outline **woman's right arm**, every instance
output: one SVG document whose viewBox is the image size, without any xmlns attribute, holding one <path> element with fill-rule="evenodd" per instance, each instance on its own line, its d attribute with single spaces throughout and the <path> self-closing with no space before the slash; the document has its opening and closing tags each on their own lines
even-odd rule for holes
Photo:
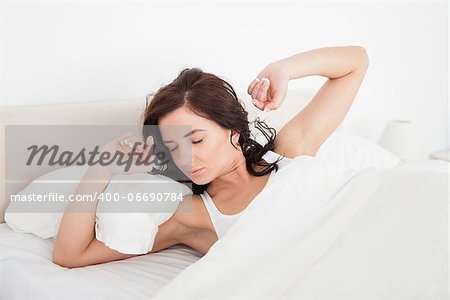
<svg viewBox="0 0 450 300">
<path fill-rule="evenodd" d="M 67 206 L 60 224 L 54 246 L 52 259 L 54 263 L 69 268 L 101 263 L 123 259 L 139 255 L 140 254 L 124 254 L 109 248 L 95 238 L 95 222 L 98 197 L 106 188 L 110 181 L 112 176 L 121 172 L 117 166 L 104 167 L 96 166 L 89 166 L 76 189 L 74 196 L 82 195 L 93 201 L 70 201 Z M 129 153 L 132 148 L 119 142 L 126 137 L 131 138 L 128 134 L 119 139 L 112 141 L 103 147 L 102 150 L 111 152 L 118 151 Z M 140 172 L 148 171 L 149 165 L 133 166 L 130 170 L 128 174 Z M 138 149 L 143 154 L 143 158 L 147 157 L 151 147 L 143 148 Z"/>
<path fill-rule="evenodd" d="M 89 167 L 80 182 L 75 192 L 75 196 L 80 195 L 86 195 L 94 201 L 79 202 L 75 201 L 69 203 L 62 218 L 54 245 L 53 254 L 53 262 L 59 265 L 67 267 L 75 267 L 89 264 L 89 260 L 83 259 L 87 253 L 89 257 L 95 258 L 87 250 L 91 252 L 100 247 L 99 243 L 105 245 L 96 239 L 94 229 L 98 196 L 94 198 L 95 194 L 99 195 L 104 191 L 112 176 L 108 172 L 106 168 Z M 111 260 L 115 260 L 135 256 L 120 253 L 111 249 Z"/>
</svg>

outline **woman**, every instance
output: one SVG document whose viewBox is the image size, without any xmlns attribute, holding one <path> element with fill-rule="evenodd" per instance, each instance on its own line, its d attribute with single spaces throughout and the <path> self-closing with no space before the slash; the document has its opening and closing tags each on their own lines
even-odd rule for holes
<svg viewBox="0 0 450 300">
<path fill-rule="evenodd" d="M 175 214 L 160 226 L 150 254 L 180 243 L 187 244 L 204 255 L 250 203 L 267 185 L 271 176 L 278 170 L 278 162 L 301 155 L 314 156 L 322 144 L 337 128 L 350 108 L 367 70 L 369 61 L 365 48 L 358 46 L 321 48 L 297 54 L 271 63 L 264 68 L 249 86 L 247 91 L 257 109 L 268 111 L 278 109 L 286 96 L 289 80 L 312 75 L 321 75 L 329 78 L 308 105 L 285 125 L 278 134 L 266 135 L 268 142 L 264 147 L 251 139 L 246 112 L 237 98 L 231 85 L 213 74 L 205 73 L 196 68 L 183 70 L 173 82 L 157 91 L 145 112 L 144 125 L 159 125 L 159 132 L 151 134 L 144 132 L 145 146 L 138 146 L 137 151 L 143 155 L 132 158 L 135 163 L 126 173 L 121 166 L 98 167 L 94 166 L 89 167 L 75 193 L 93 194 L 104 190 L 112 176 L 116 174 L 131 174 L 151 171 L 147 163 L 139 165 L 146 157 L 150 162 L 156 157 L 149 152 L 153 147 L 162 143 L 170 153 L 174 166 L 191 180 L 194 194 L 184 198 Z M 129 258 L 137 255 L 120 253 L 107 247 L 95 238 L 94 230 L 96 202 L 89 204 L 89 212 L 65 213 L 61 222 L 53 251 L 53 262 L 70 268 Z M 102 151 L 130 153 L 140 139 L 130 135 L 125 135 L 103 146 Z M 192 131 L 168 130 L 173 125 L 192 126 Z M 87 185 L 87 181 L 103 179 L 100 183 Z M 184 204 L 192 208 L 186 212 L 183 208 Z M 193 153 L 187 157 L 182 156 L 187 153 Z"/>
</svg>

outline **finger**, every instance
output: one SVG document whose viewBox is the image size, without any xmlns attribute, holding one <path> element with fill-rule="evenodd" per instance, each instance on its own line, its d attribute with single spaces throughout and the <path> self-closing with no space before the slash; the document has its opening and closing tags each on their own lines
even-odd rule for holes
<svg viewBox="0 0 450 300">
<path fill-rule="evenodd" d="M 154 144 L 154 140 L 153 136 L 148 136 L 146 139 L 145 145 L 145 149 L 149 151 L 152 149 L 155 143 Z"/>
<path fill-rule="evenodd" d="M 119 140 L 119 143 L 123 151 L 124 152 L 128 154 L 128 153 L 132 151 L 134 143 L 127 138 L 126 138 Z"/>
<path fill-rule="evenodd" d="M 143 153 L 142 156 L 141 162 L 147 165 L 148 165 L 152 164 L 155 160 L 156 159 L 156 155 L 151 153 L 150 151 Z"/>
<path fill-rule="evenodd" d="M 277 103 L 272 100 L 272 101 L 265 102 L 265 104 L 263 108 L 264 113 L 265 112 L 269 112 L 277 109 L 279 105 Z"/>
<path fill-rule="evenodd" d="M 148 136 L 146 139 L 144 150 L 145 154 L 148 154 L 153 148 L 154 144 L 154 140 L 153 136 Z"/>
<path fill-rule="evenodd" d="M 247 92 L 250 96 L 251 95 L 253 90 L 256 85 L 260 80 L 259 78 L 255 78 L 251 83 L 248 88 Z"/>
<path fill-rule="evenodd" d="M 131 145 L 131 148 L 135 148 L 137 152 L 138 151 L 143 151 L 145 147 L 145 145 L 141 138 L 137 137 L 133 135 L 125 140 L 129 141 L 129 145 Z"/>
<path fill-rule="evenodd" d="M 133 141 L 130 136 L 129 138 L 122 139 L 121 144 L 131 149 L 135 146 L 136 142 L 137 141 Z"/>
<path fill-rule="evenodd" d="M 134 164 L 141 164 L 143 159 L 143 152 L 135 152 L 131 157 L 131 153 L 129 153 L 130 156 Z"/>
<path fill-rule="evenodd" d="M 265 112 L 270 112 L 272 109 L 270 103 L 271 102 L 265 102 L 268 104 L 265 104 L 262 110 Z"/>
<path fill-rule="evenodd" d="M 256 99 L 252 99 L 252 102 L 255 107 L 261 110 L 263 110 L 264 104 L 264 103 Z"/>
<path fill-rule="evenodd" d="M 263 78 L 261 79 L 262 83 L 257 95 L 257 99 L 262 102 L 266 102 L 267 100 L 267 94 L 270 83 L 269 84 L 269 79 L 265 78 Z"/>
<path fill-rule="evenodd" d="M 255 86 L 252 91 L 251 97 L 253 98 L 251 99 L 258 99 L 257 96 L 258 96 L 258 92 L 263 82 L 261 79 Z"/>
<path fill-rule="evenodd" d="M 140 164 L 144 164 L 148 165 L 153 162 L 153 161 L 156 156 L 157 155 L 152 154 L 149 150 L 146 150 L 138 155 L 138 160 Z"/>
<path fill-rule="evenodd" d="M 257 99 L 258 93 L 259 90 L 263 82 L 263 80 L 262 82 L 261 80 L 257 82 L 252 91 L 251 97 L 253 98 L 251 99 Z"/>
<path fill-rule="evenodd" d="M 271 101 L 265 102 L 265 104 L 263 108 L 264 111 L 267 112 L 278 109 L 281 103 L 281 97 L 279 94 L 275 94 L 275 95 Z"/>
<path fill-rule="evenodd" d="M 121 147 L 125 149 L 128 149 L 130 147 L 129 142 L 126 138 L 121 138 L 123 139 L 119 139 L 119 141 L 118 141 Z"/>
<path fill-rule="evenodd" d="M 148 157 L 151 150 L 152 150 L 153 142 L 153 137 L 149 136 L 146 140 L 147 141 L 145 150 L 142 153 L 142 161 L 150 161 L 150 157 Z"/>
</svg>

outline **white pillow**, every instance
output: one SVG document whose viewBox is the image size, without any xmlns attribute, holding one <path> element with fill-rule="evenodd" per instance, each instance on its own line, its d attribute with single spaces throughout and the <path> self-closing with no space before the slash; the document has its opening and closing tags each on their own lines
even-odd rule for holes
<svg viewBox="0 0 450 300">
<path fill-rule="evenodd" d="M 174 213 L 179 205 L 179 201 L 173 201 L 169 200 L 160 202 L 161 212 L 101 212 L 107 210 L 108 202 L 100 202 L 97 208 L 95 229 L 97 239 L 105 243 L 105 245 L 122 253 L 135 254 L 143 254 L 147 253 L 152 249 L 154 240 L 158 231 L 158 226 L 168 220 Z M 126 198 L 129 195 L 134 195 L 129 199 L 137 202 L 138 196 L 142 200 L 138 203 L 147 203 L 158 204 L 158 201 L 153 202 L 142 202 L 145 193 L 147 197 L 151 194 L 164 196 L 164 192 L 169 192 L 175 195 L 187 195 L 192 194 L 192 190 L 185 185 L 163 175 L 153 175 L 145 173 L 140 174 L 126 175 L 118 175 L 113 177 L 103 194 L 115 195 L 121 195 Z"/>
<path fill-rule="evenodd" d="M 122 253 L 133 254 L 146 254 L 152 249 L 154 240 L 159 226 L 172 216 L 176 209 L 179 202 L 160 213 L 108 212 L 107 208 L 108 202 L 98 201 L 95 226 L 96 238 L 109 247 Z M 61 201 L 62 206 L 58 213 L 46 212 L 37 212 L 29 213 L 20 211 L 20 202 L 11 201 L 5 212 L 5 220 L 12 230 L 21 233 L 31 233 L 44 239 L 56 237 L 66 203 Z M 155 192 L 155 185 L 152 181 L 164 182 L 163 186 L 172 193 L 185 195 L 192 194 L 191 190 L 185 185 L 165 176 L 142 173 L 141 174 L 123 175 L 114 176 L 103 193 L 111 195 L 118 193 L 122 195 L 132 195 Z M 34 193 L 38 195 L 45 195 L 51 193 L 63 194 L 66 199 L 74 193 L 79 182 L 86 171 L 88 166 L 75 166 L 60 169 L 50 172 L 36 179 L 15 195 L 26 197 Z M 59 184 L 43 184 L 38 182 L 46 181 L 61 180 L 63 179 L 71 179 L 69 183 Z M 126 182 L 132 180 L 132 184 Z"/>
<path fill-rule="evenodd" d="M 317 152 L 315 158 L 344 167 L 354 169 L 377 168 L 390 168 L 398 166 L 402 162 L 399 157 L 378 145 L 370 141 L 352 134 L 341 132 L 334 132 L 322 145 Z"/>
</svg>

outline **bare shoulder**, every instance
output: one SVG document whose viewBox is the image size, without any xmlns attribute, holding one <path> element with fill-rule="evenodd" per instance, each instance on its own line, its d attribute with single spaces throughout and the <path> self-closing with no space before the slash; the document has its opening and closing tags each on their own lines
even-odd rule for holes
<svg viewBox="0 0 450 300">
<path fill-rule="evenodd" d="M 189 246 L 201 253 L 205 254 L 214 242 L 217 241 L 217 237 L 214 232 L 212 223 L 201 198 L 199 195 L 186 195 L 180 203 L 175 213 L 165 222 L 159 226 L 153 247 L 151 253 L 157 252 L 176 244 L 184 244 Z"/>
<path fill-rule="evenodd" d="M 174 217 L 179 223 L 188 228 L 193 229 L 207 229 L 211 228 L 210 220 L 206 209 L 200 195 L 185 195 L 183 199 L 174 215 Z"/>
<path fill-rule="evenodd" d="M 184 198 L 183 204 L 180 204 L 178 209 L 174 216 L 177 221 L 184 229 L 184 234 L 181 238 L 181 243 L 188 245 L 202 254 L 206 254 L 212 245 L 217 242 L 218 238 L 213 225 L 203 201 L 200 195 L 189 195 Z"/>
</svg>

